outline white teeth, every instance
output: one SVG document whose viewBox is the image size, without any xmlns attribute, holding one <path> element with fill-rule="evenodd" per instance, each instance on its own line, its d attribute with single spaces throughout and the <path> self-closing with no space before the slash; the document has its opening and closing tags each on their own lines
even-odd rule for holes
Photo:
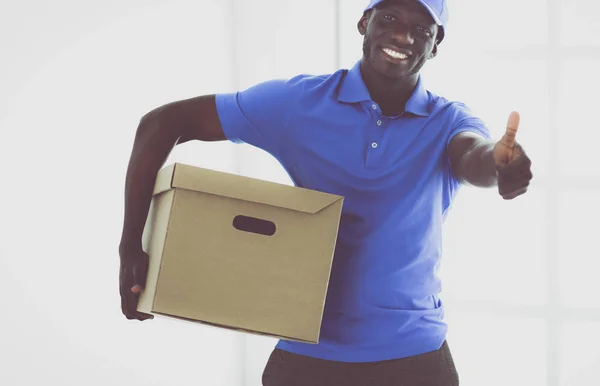
<svg viewBox="0 0 600 386">
<path fill-rule="evenodd" d="M 398 52 L 388 48 L 383 48 L 382 50 L 388 55 L 394 58 L 399 59 L 407 59 L 408 57 L 408 55 L 401 53 Z"/>
</svg>

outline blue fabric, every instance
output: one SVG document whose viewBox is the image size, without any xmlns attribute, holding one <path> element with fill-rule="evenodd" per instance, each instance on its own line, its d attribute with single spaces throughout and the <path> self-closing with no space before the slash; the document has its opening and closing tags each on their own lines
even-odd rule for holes
<svg viewBox="0 0 600 386">
<path fill-rule="evenodd" d="M 296 186 L 341 195 L 345 198 L 320 337 L 319 345 L 280 341 L 277 348 L 322 359 L 349 362 L 369 362 L 407 357 L 439 349 L 446 338 L 447 327 L 443 319 L 444 308 L 439 296 L 441 285 L 436 273 L 441 255 L 443 222 L 460 185 L 452 174 L 446 149 L 452 137 L 461 131 L 472 131 L 489 139 L 488 128 L 461 103 L 452 102 L 428 92 L 420 79 L 404 113 L 393 117 L 383 116 L 380 107 L 372 101 L 362 78 L 358 61 L 351 70 L 341 70 L 329 75 L 318 76 L 300 75 L 288 80 L 275 80 L 262 83 L 241 92 L 216 95 L 217 107 L 224 133 L 230 141 L 256 146 L 272 154 L 285 168 Z"/>
<path fill-rule="evenodd" d="M 438 25 L 443 26 L 447 24 L 449 17 L 447 2 L 446 0 L 417 0 L 424 6 Z M 385 0 L 371 0 L 369 4 L 365 9 L 364 12 L 372 9 Z"/>
</svg>

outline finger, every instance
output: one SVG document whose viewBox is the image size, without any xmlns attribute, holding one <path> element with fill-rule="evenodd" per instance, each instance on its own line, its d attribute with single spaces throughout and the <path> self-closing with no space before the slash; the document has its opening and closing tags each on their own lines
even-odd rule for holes
<svg viewBox="0 0 600 386">
<path fill-rule="evenodd" d="M 125 268 L 123 264 L 123 263 L 120 264 L 119 275 L 119 290 L 121 295 L 122 295 L 123 285 L 125 277 Z"/>
<path fill-rule="evenodd" d="M 507 194 L 503 195 L 502 197 L 506 200 L 511 200 L 527 192 L 528 188 L 526 187 L 519 189 Z"/>
<path fill-rule="evenodd" d="M 521 196 L 527 192 L 527 189 L 523 189 L 515 192 L 509 195 L 503 196 L 503 199 L 507 201 L 513 200 Z"/>
<path fill-rule="evenodd" d="M 122 312 L 128 320 L 133 320 L 137 319 L 137 315 L 134 315 L 138 312 L 137 311 L 133 312 L 132 313 L 128 305 L 132 302 L 128 301 L 128 297 L 129 295 L 128 294 L 124 296 L 121 296 L 121 304 Z"/>
<path fill-rule="evenodd" d="M 532 161 L 526 156 L 521 156 L 523 157 L 518 157 L 506 164 L 497 164 L 496 168 L 499 174 L 510 178 L 512 176 L 518 176 L 523 174 L 527 171 L 531 171 Z"/>
<path fill-rule="evenodd" d="M 132 286 L 132 278 L 133 276 L 130 269 L 127 267 L 122 267 L 122 275 L 120 284 L 121 286 L 121 292 L 122 306 L 123 312 L 128 319 L 133 318 L 133 315 L 136 311 L 134 307 L 135 301 L 135 296 L 130 290 Z"/>
<path fill-rule="evenodd" d="M 520 172 L 519 177 L 522 180 L 529 181 L 533 179 L 533 174 L 530 169 L 525 169 Z"/>
<path fill-rule="evenodd" d="M 507 184 L 511 184 L 523 182 L 532 180 L 533 174 L 531 170 L 527 167 L 520 168 L 516 168 L 510 171 L 504 170 L 498 170 L 497 174 L 498 176 L 498 185 Z"/>
<path fill-rule="evenodd" d="M 137 295 L 141 294 L 143 287 L 139 285 L 135 285 L 131 288 L 131 292 Z"/>
<path fill-rule="evenodd" d="M 135 317 L 133 318 L 141 321 L 148 320 L 155 318 L 154 317 L 154 315 L 150 314 L 148 314 L 137 311 L 137 298 L 136 300 L 136 309 L 133 315 Z"/>
<path fill-rule="evenodd" d="M 130 291 L 125 291 L 128 293 L 122 298 L 124 298 L 126 314 L 127 318 L 131 320 L 138 320 L 142 321 L 150 319 L 153 319 L 153 315 L 141 313 L 142 312 L 137 311 L 137 308 L 139 297 L 135 294 Z"/>
<path fill-rule="evenodd" d="M 126 298 L 122 296 L 121 299 L 121 304 L 122 312 L 128 320 L 130 320 L 134 319 L 130 314 L 128 309 L 127 307 L 127 303 L 125 299 Z"/>
<path fill-rule="evenodd" d="M 134 269 L 128 264 L 132 263 L 122 261 L 121 263 L 119 275 L 120 286 L 121 304 L 122 311 L 128 320 L 137 320 L 142 321 L 154 319 L 154 315 L 142 313 L 137 310 L 139 299 L 139 294 L 143 288 L 138 285 L 134 285 Z M 146 262 L 142 264 L 142 271 L 146 270 L 145 266 L 148 260 L 146 257 Z M 135 288 L 136 293 L 132 292 L 132 288 Z"/>
<path fill-rule="evenodd" d="M 506 131 L 502 140 L 505 145 L 511 148 L 515 148 L 516 139 L 516 135 L 519 127 L 520 121 L 520 116 L 518 112 L 514 111 L 510 115 L 508 121 Z"/>
<path fill-rule="evenodd" d="M 529 158 L 528 157 L 523 147 L 517 141 L 514 145 L 513 151 L 513 155 L 514 159 L 525 157 Z"/>
<path fill-rule="evenodd" d="M 139 285 L 133 285 L 131 289 L 125 297 L 127 304 L 127 311 L 130 319 L 142 321 L 154 319 L 154 315 L 150 314 L 146 314 L 138 311 L 137 308 L 139 301 L 139 297 L 143 288 Z"/>
<path fill-rule="evenodd" d="M 512 156 L 511 160 L 505 165 L 509 168 L 516 166 L 518 167 L 522 165 L 524 165 L 528 167 L 531 167 L 532 163 L 530 158 L 524 153 L 519 151 L 519 147 L 520 147 L 518 143 L 516 143 L 514 148 L 512 150 Z"/>
<path fill-rule="evenodd" d="M 514 192 L 522 189 L 527 188 L 530 186 L 530 182 L 527 180 L 523 180 L 525 181 L 520 181 L 508 184 L 504 183 L 499 188 L 499 193 L 503 196 L 508 195 Z"/>
<path fill-rule="evenodd" d="M 154 319 L 154 315 L 148 314 L 146 314 L 138 312 L 137 315 L 137 319 L 141 321 L 150 320 Z"/>
<path fill-rule="evenodd" d="M 123 267 L 123 273 L 121 285 L 122 289 L 121 290 L 122 306 L 123 312 L 127 319 L 132 320 L 139 319 L 141 314 L 137 310 L 138 299 L 138 295 L 137 295 L 131 291 L 133 284 L 133 274 L 131 269 L 127 267 Z"/>
<path fill-rule="evenodd" d="M 127 316 L 126 309 L 125 301 L 121 291 L 120 301 L 121 299 L 121 308 L 123 315 Z"/>
<path fill-rule="evenodd" d="M 142 256 L 141 258 L 137 259 L 133 267 L 133 286 L 132 290 L 137 291 L 138 294 L 142 289 L 145 288 L 147 278 L 147 274 L 149 262 L 149 258 L 146 256 Z"/>
</svg>

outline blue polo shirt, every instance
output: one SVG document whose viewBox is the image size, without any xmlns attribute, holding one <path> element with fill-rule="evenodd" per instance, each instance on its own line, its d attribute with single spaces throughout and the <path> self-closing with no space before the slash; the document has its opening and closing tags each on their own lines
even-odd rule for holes
<svg viewBox="0 0 600 386">
<path fill-rule="evenodd" d="M 420 79 L 403 113 L 397 116 L 384 116 L 379 106 L 372 100 L 361 75 L 359 62 L 351 69 L 320 76 L 300 75 L 290 79 L 266 81 L 241 92 L 216 95 L 218 112 L 225 135 L 232 142 L 250 144 L 266 151 L 276 158 L 286 170 L 296 186 L 341 195 L 345 198 L 324 313 L 319 345 L 280 340 L 277 348 L 321 359 L 348 362 L 372 362 L 411 356 L 439 349 L 446 338 L 447 326 L 443 320 L 444 307 L 440 298 L 441 284 L 436 274 L 442 251 L 442 225 L 461 183 L 452 174 L 446 147 L 452 137 L 461 131 L 472 131 L 489 139 L 489 132 L 482 121 L 474 116 L 464 104 L 447 100 L 426 90 Z"/>
</svg>

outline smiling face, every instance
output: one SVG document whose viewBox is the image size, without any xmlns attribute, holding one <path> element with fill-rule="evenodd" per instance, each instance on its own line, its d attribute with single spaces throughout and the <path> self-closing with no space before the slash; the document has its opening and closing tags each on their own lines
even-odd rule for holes
<svg viewBox="0 0 600 386">
<path fill-rule="evenodd" d="M 396 79 L 405 79 L 411 77 L 416 77 L 426 61 L 434 57 L 437 53 L 437 43 L 438 27 L 431 16 L 423 6 L 415 0 L 388 0 L 365 14 L 358 23 L 359 32 L 364 36 L 363 47 L 364 59 L 372 70 L 386 77 Z"/>
</svg>

